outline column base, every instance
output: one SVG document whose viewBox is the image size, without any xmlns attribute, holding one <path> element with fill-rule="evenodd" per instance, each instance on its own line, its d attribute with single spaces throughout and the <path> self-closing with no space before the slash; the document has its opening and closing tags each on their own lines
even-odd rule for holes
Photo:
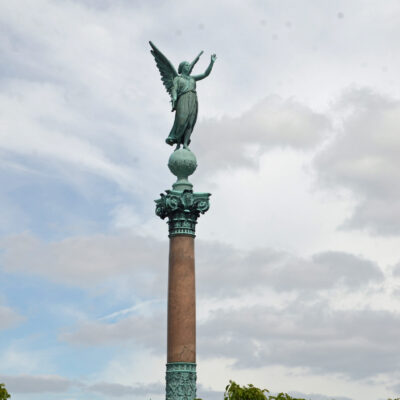
<svg viewBox="0 0 400 400">
<path fill-rule="evenodd" d="M 180 362 L 172 362 L 166 364 L 166 400 L 194 400 L 196 397 L 196 363 Z"/>
</svg>

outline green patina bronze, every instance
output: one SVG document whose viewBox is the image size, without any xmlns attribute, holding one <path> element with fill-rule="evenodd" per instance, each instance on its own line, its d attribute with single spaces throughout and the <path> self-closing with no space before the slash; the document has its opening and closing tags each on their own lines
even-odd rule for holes
<svg viewBox="0 0 400 400">
<path fill-rule="evenodd" d="M 166 194 L 160 194 L 161 198 L 156 201 L 156 215 L 163 219 L 168 217 L 169 231 L 169 237 L 180 235 L 186 235 L 195 237 L 195 227 L 198 217 L 209 209 L 209 198 L 211 194 L 207 193 L 194 193 L 192 189 L 193 185 L 189 182 L 188 177 L 197 169 L 197 162 L 194 153 L 187 149 L 178 149 L 173 152 L 170 157 L 168 162 L 168 166 L 171 172 L 177 177 L 177 181 L 173 185 L 173 190 L 166 190 Z"/>
<path fill-rule="evenodd" d="M 193 174 L 197 167 L 197 161 L 194 153 L 187 149 L 180 149 L 174 151 L 171 155 L 168 162 L 168 166 L 171 172 L 177 177 L 177 181 L 173 185 L 173 190 L 191 190 L 193 186 L 188 180 L 188 177 Z"/>
<path fill-rule="evenodd" d="M 171 97 L 172 111 L 175 111 L 175 118 L 173 126 L 167 139 L 166 143 L 170 145 L 177 144 L 176 150 L 182 145 L 186 149 L 190 143 L 190 138 L 193 130 L 196 123 L 198 110 L 198 103 L 196 89 L 196 82 L 205 78 L 209 75 L 216 59 L 216 54 L 211 55 L 211 60 L 209 65 L 203 74 L 195 75 L 190 74 L 203 52 L 201 52 L 191 63 L 184 61 L 180 63 L 177 72 L 173 65 L 150 40 L 151 52 L 155 59 L 158 68 L 160 72 L 162 81 L 168 93 Z"/>
<path fill-rule="evenodd" d="M 160 193 L 161 199 L 155 200 L 156 204 L 156 214 L 162 219 L 168 217 L 169 231 L 169 237 L 180 235 L 185 235 L 195 237 L 195 227 L 198 217 L 209 209 L 209 198 L 211 194 L 207 193 L 195 193 L 191 190 L 166 190 L 166 194 Z"/>
<path fill-rule="evenodd" d="M 167 368 L 166 373 L 166 400 L 194 400 L 196 397 L 196 363 L 177 362 L 165 364 Z"/>
</svg>

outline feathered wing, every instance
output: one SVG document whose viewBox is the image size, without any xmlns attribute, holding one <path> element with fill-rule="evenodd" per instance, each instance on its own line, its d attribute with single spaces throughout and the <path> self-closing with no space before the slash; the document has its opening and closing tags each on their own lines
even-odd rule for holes
<svg viewBox="0 0 400 400">
<path fill-rule="evenodd" d="M 174 78 L 178 75 L 174 67 L 170 62 L 158 49 L 150 40 L 150 45 L 152 49 L 151 52 L 155 59 L 157 67 L 159 70 L 161 75 L 161 79 L 166 89 L 170 96 L 172 96 L 172 92 L 173 82 Z"/>
</svg>

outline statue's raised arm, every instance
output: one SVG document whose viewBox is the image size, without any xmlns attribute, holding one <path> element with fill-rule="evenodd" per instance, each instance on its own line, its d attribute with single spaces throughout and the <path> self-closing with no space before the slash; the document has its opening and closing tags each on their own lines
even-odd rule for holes
<svg viewBox="0 0 400 400">
<path fill-rule="evenodd" d="M 179 64 L 178 73 L 170 62 L 157 48 L 150 40 L 151 52 L 154 57 L 164 85 L 171 97 L 172 111 L 176 111 L 175 116 L 174 124 L 166 141 L 166 143 L 171 145 L 176 144 L 178 150 L 182 143 L 184 148 L 187 148 L 190 143 L 190 138 L 197 119 L 198 103 L 196 89 L 196 81 L 203 79 L 209 75 L 216 59 L 215 53 L 211 57 L 211 62 L 204 73 L 196 76 L 189 75 L 203 53 L 202 50 L 192 63 L 184 61 Z"/>
<path fill-rule="evenodd" d="M 201 80 L 205 78 L 211 73 L 212 69 L 217 57 L 216 58 L 216 54 L 212 54 L 214 55 L 211 55 L 211 60 L 209 65 L 206 70 L 203 74 L 193 76 L 193 77 L 196 81 Z"/>
</svg>

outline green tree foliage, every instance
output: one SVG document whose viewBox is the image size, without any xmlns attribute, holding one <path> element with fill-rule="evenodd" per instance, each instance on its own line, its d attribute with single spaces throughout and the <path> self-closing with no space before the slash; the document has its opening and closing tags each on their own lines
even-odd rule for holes
<svg viewBox="0 0 400 400">
<path fill-rule="evenodd" d="M 229 385 L 226 386 L 224 396 L 224 400 L 306 400 L 304 399 L 294 398 L 286 393 L 280 393 L 276 396 L 268 395 L 269 391 L 266 389 L 260 389 L 251 384 L 242 387 L 233 381 L 229 381 Z"/>
<path fill-rule="evenodd" d="M 230 380 L 228 385 L 226 386 L 224 396 L 224 400 L 267 400 L 270 398 L 265 394 L 270 392 L 266 389 L 260 389 L 256 387 L 251 384 L 242 387 L 233 381 Z"/>
<path fill-rule="evenodd" d="M 265 394 L 270 392 L 266 389 L 260 389 L 255 387 L 251 384 L 242 387 L 234 382 L 229 380 L 229 385 L 226 386 L 224 396 L 224 400 L 307 400 L 305 399 L 295 398 L 291 396 L 286 393 L 280 393 L 275 396 Z M 390 400 L 400 400 L 400 397 L 393 399 L 387 399 Z M 200 398 L 195 400 L 201 400 Z"/>
<path fill-rule="evenodd" d="M 6 388 L 5 389 L 5 384 L 1 383 L 0 384 L 0 400 L 6 400 L 10 398 L 11 397 Z"/>
<path fill-rule="evenodd" d="M 269 400 L 304 400 L 306 399 L 294 398 L 292 397 L 286 393 L 281 392 L 276 396 L 269 396 Z"/>
</svg>

